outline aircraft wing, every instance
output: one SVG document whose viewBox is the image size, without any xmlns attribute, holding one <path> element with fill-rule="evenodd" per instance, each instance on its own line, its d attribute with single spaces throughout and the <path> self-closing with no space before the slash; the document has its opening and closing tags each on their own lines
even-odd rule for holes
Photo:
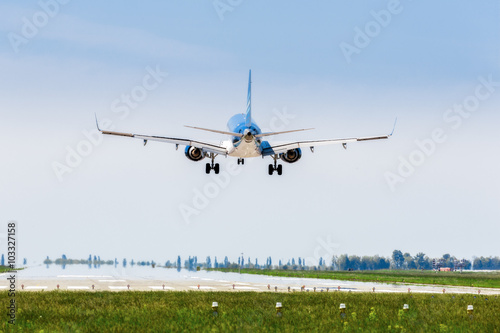
<svg viewBox="0 0 500 333">
<path fill-rule="evenodd" d="M 105 130 L 101 130 L 97 123 L 97 128 L 102 134 L 119 136 L 135 138 L 144 140 L 146 144 L 146 142 L 150 140 L 153 141 L 165 142 L 174 144 L 179 145 L 188 146 L 192 146 L 200 149 L 203 151 L 218 154 L 225 155 L 228 153 L 225 147 L 210 143 L 188 139 L 158 136 L 154 136 L 137 134 L 120 132 L 109 131 Z"/>
<path fill-rule="evenodd" d="M 263 156 L 272 155 L 276 154 L 283 153 L 289 150 L 299 148 L 313 148 L 317 146 L 336 144 L 346 144 L 350 142 L 363 141 L 383 139 L 386 139 L 390 137 L 390 134 L 385 136 L 370 137 L 358 138 L 336 139 L 327 140 L 305 141 L 295 142 L 271 146 L 263 150 Z"/>
<path fill-rule="evenodd" d="M 331 145 L 341 143 L 344 148 L 346 148 L 347 143 L 351 142 L 362 141 L 378 140 L 385 139 L 389 139 L 392 135 L 396 126 L 398 119 L 396 118 L 391 134 L 374 136 L 369 136 L 360 138 L 338 139 L 327 140 L 307 141 L 301 141 L 282 144 L 275 145 L 273 146 L 263 147 L 262 151 L 262 155 L 266 156 L 283 153 L 290 149 L 305 148 L 311 148 L 312 151 L 316 146 L 320 146 Z"/>
<path fill-rule="evenodd" d="M 282 144 L 274 145 L 270 145 L 267 147 L 263 147 L 262 154 L 264 156 L 266 156 L 283 153 L 287 151 L 292 149 L 303 148 L 311 148 L 311 151 L 316 146 L 328 145 L 335 144 L 342 144 L 344 148 L 346 148 L 346 144 L 351 142 L 364 141 L 384 139 L 388 139 L 393 135 L 397 119 L 396 120 L 392 131 L 390 134 L 377 136 L 355 138 L 337 139 L 326 140 L 308 141 L 302 141 Z"/>
</svg>

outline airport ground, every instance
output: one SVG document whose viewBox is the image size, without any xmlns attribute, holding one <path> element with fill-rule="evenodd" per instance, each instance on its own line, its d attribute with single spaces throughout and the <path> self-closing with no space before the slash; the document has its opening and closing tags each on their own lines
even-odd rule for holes
<svg viewBox="0 0 500 333">
<path fill-rule="evenodd" d="M 34 267 L 18 272 L 15 299 L 17 305 L 16 330 L 31 331 L 79 331 L 84 332 L 107 331 L 207 331 L 310 331 L 329 332 L 333 331 L 436 332 L 451 331 L 500 332 L 500 288 L 477 287 L 483 283 L 490 285 L 489 279 L 498 279 L 498 273 L 449 273 L 384 271 L 369 273 L 376 274 L 375 281 L 361 281 L 361 277 L 373 279 L 362 272 L 339 272 L 346 275 L 326 275 L 333 272 L 294 272 L 302 274 L 294 277 L 263 275 L 213 271 L 183 271 L 161 268 L 131 268 L 125 270 L 109 267 L 97 270 L 76 266 L 61 270 Z M 0 275 L 5 282 L 0 282 L 0 304 L 7 305 L 11 299 L 5 272 Z M 441 284 L 407 283 L 412 276 L 422 278 L 440 277 Z M 458 275 L 475 286 L 453 286 Z M 0 330 L 7 332 L 12 328 L 4 316 Z M 212 302 L 218 302 L 217 316 L 212 311 Z M 282 304 L 281 317 L 276 312 L 277 302 Z M 340 304 L 345 304 L 344 315 L 340 309 Z M 388 283 L 379 281 L 387 278 L 393 279 Z M 470 314 L 467 309 L 471 304 L 474 308 Z M 403 310 L 404 303 L 408 305 L 408 311 Z M 331 280 L 335 277 L 344 280 Z"/>
<path fill-rule="evenodd" d="M 16 323 L 16 331 L 57 332 L 213 332 L 301 332 L 305 331 L 322 332 L 468 332 L 500 332 L 500 299 L 496 296 L 464 294 L 455 294 L 344 292 L 251 292 L 151 291 L 121 292 L 99 291 L 55 291 L 22 292 L 17 294 L 18 309 Z M 8 302 L 7 291 L 1 291 L 0 304 Z M 11 328 L 4 317 L 0 328 L 6 332 Z M 213 302 L 219 303 L 216 314 L 212 308 Z M 282 305 L 282 309 L 275 309 L 278 302 Z M 408 310 L 403 310 L 404 304 L 408 304 Z M 341 310 L 341 304 L 345 304 L 345 310 Z M 472 305 L 472 311 L 466 310 Z"/>
<path fill-rule="evenodd" d="M 349 271 L 331 271 L 329 270 L 317 271 L 310 270 L 306 271 L 301 270 L 249 269 L 243 268 L 240 273 L 297 278 L 307 278 L 326 279 L 346 281 L 371 282 L 394 283 L 421 284 L 432 285 L 455 286 L 464 286 L 482 288 L 500 288 L 500 271 L 472 271 L 468 270 L 460 271 L 409 270 L 371 270 Z M 216 271 L 229 272 L 239 272 L 239 269 L 227 269 L 223 268 Z"/>
</svg>

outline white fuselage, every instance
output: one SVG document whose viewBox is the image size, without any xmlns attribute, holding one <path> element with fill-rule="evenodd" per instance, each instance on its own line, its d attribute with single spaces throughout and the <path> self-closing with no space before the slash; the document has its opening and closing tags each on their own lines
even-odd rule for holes
<svg viewBox="0 0 500 333">
<path fill-rule="evenodd" d="M 227 127 L 231 132 L 243 134 L 243 137 L 232 137 L 232 140 L 224 141 L 223 144 L 228 150 L 228 155 L 241 158 L 257 157 L 261 156 L 260 140 L 254 136 L 262 132 L 255 122 L 251 122 L 250 127 L 245 124 L 245 114 L 235 114 L 228 122 Z"/>
</svg>

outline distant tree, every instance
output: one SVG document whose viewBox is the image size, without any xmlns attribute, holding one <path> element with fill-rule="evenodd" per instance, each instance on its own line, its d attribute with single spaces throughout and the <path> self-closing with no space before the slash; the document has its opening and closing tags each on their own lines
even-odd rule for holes
<svg viewBox="0 0 500 333">
<path fill-rule="evenodd" d="M 425 254 L 422 252 L 420 252 L 416 254 L 414 258 L 414 261 L 417 269 L 427 269 L 426 266 Z"/>
<path fill-rule="evenodd" d="M 408 253 L 404 253 L 403 258 L 404 256 L 404 265 L 403 263 L 404 268 L 409 269 L 416 269 L 417 267 L 414 258 Z"/>
<path fill-rule="evenodd" d="M 390 267 L 390 259 L 388 258 L 383 258 L 383 256 L 380 260 L 379 270 L 380 269 L 389 269 Z"/>
<path fill-rule="evenodd" d="M 454 266 L 454 261 L 455 263 L 456 258 L 451 256 L 450 254 L 444 254 L 442 257 L 443 266 L 446 267 L 450 267 L 450 268 Z"/>
<path fill-rule="evenodd" d="M 339 270 L 348 270 L 350 267 L 350 262 L 347 254 L 343 254 L 338 257 L 337 264 L 339 268 Z"/>
<path fill-rule="evenodd" d="M 374 262 L 373 261 L 373 257 L 367 256 L 363 256 L 362 258 L 361 256 L 360 269 L 361 270 L 372 270 Z"/>
<path fill-rule="evenodd" d="M 400 269 L 403 267 L 404 259 L 403 253 L 399 250 L 394 250 L 392 256 L 393 264 L 396 269 Z"/>
<path fill-rule="evenodd" d="M 351 268 L 353 270 L 359 270 L 360 268 L 361 263 L 361 259 L 360 257 L 355 255 L 351 255 L 350 257 L 349 255 L 349 268 Z"/>
<path fill-rule="evenodd" d="M 337 270 L 339 269 L 337 263 L 338 258 L 335 254 L 334 256 L 332 256 L 331 262 L 331 266 L 333 270 Z"/>
<path fill-rule="evenodd" d="M 498 257 L 493 257 L 495 258 L 491 258 L 491 269 L 497 270 L 500 269 L 500 258 Z"/>
</svg>

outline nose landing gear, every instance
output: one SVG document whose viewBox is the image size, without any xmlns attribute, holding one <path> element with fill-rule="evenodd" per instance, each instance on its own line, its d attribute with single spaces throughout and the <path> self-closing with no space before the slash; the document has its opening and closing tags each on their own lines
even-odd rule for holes
<svg viewBox="0 0 500 333">
<path fill-rule="evenodd" d="M 274 171 L 277 171 L 278 175 L 282 175 L 282 166 L 281 164 L 277 165 L 277 155 L 275 155 L 273 156 L 274 162 L 274 166 L 273 164 L 269 164 L 268 171 L 269 175 L 273 175 Z"/>
<path fill-rule="evenodd" d="M 242 158 L 238 158 L 237 163 L 239 166 L 241 162 L 242 165 L 244 165 L 244 159 Z"/>
</svg>

